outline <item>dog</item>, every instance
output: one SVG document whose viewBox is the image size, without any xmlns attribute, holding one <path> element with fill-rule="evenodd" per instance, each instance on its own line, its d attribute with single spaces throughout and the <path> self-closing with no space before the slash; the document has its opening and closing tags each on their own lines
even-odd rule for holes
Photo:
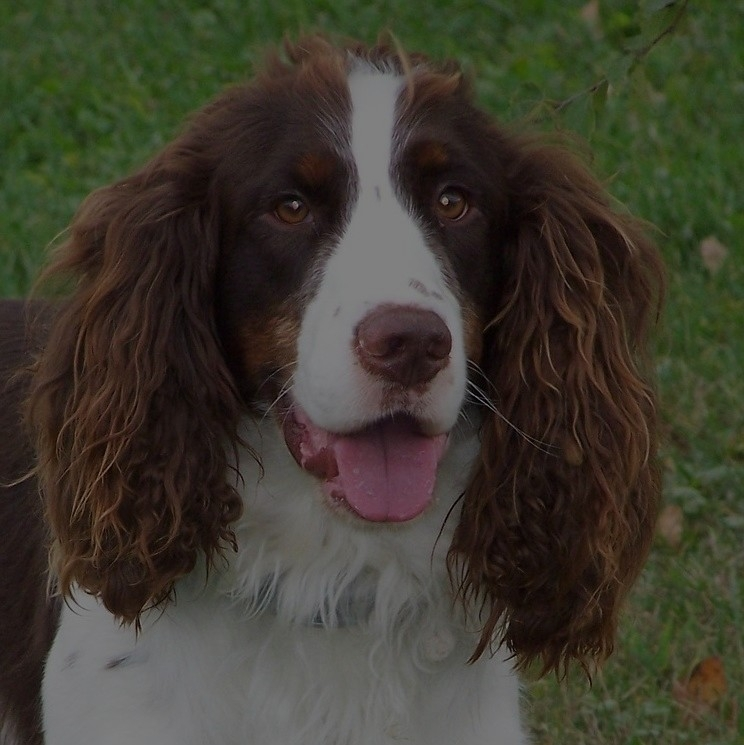
<svg viewBox="0 0 744 745">
<path fill-rule="evenodd" d="M 620 608 L 649 551 L 659 497 L 655 392 L 647 341 L 659 314 L 664 271 L 644 224 L 614 206 L 604 188 L 571 149 L 500 125 L 474 103 L 470 84 L 456 64 L 405 53 L 391 42 L 337 44 L 309 35 L 270 55 L 254 80 L 225 92 L 193 117 L 183 132 L 140 170 L 86 199 L 43 277 L 70 291 L 54 301 L 5 302 L 0 309 L 2 392 L 2 633 L 0 698 L 3 743 L 30 745 L 391 745 L 521 745 L 529 740 L 520 718 L 519 670 L 564 671 L 572 661 L 588 670 L 612 652 Z"/>
</svg>

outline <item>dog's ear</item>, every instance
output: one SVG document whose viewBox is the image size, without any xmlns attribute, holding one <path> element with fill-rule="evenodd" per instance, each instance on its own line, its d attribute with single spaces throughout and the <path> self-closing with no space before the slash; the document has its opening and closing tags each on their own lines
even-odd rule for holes
<svg viewBox="0 0 744 745">
<path fill-rule="evenodd" d="M 502 639 L 523 666 L 538 658 L 546 670 L 562 670 L 570 659 L 602 659 L 612 650 L 620 602 L 639 572 L 650 546 L 661 484 L 656 464 L 655 397 L 647 356 L 648 332 L 658 317 L 664 277 L 657 253 L 639 222 L 612 209 L 605 191 L 574 155 L 552 145 L 502 143 L 510 203 L 505 238 L 496 249 L 499 279 L 498 310 L 485 331 L 483 368 L 493 406 L 483 426 L 481 457 L 464 498 L 462 514 L 450 554 L 450 566 L 465 602 L 480 609 L 483 632 L 475 656 Z"/>
<path fill-rule="evenodd" d="M 93 193 L 82 206 L 47 275 L 68 277 L 74 284 L 71 296 L 61 304 L 36 368 L 27 408 L 39 452 L 38 474 L 54 536 L 54 556 L 61 590 L 67 594 L 74 583 L 99 596 L 110 611 L 126 621 L 135 621 L 143 608 L 168 598 L 176 579 L 192 570 L 202 552 L 208 562 L 234 540 L 229 525 L 239 515 L 240 499 L 228 482 L 227 443 L 234 442 L 240 405 L 216 335 L 213 297 L 220 231 L 207 189 L 208 164 L 200 161 L 203 148 L 196 137 L 183 135 L 136 175 Z"/>
</svg>

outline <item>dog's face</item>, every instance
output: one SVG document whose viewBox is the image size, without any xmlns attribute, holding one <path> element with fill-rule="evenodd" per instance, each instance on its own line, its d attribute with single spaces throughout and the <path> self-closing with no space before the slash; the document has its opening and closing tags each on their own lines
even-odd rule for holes
<svg viewBox="0 0 744 745">
<path fill-rule="evenodd" d="M 140 171 L 88 197 L 49 273 L 75 276 L 74 291 L 56 318 L 30 387 L 29 410 L 40 458 L 39 473 L 54 537 L 61 592 L 76 584 L 99 596 L 112 613 L 130 622 L 146 607 L 170 598 L 177 580 L 236 543 L 234 525 L 248 506 L 233 468 L 247 412 L 260 432 L 281 433 L 281 451 L 261 464 L 274 474 L 296 460 L 291 496 L 314 506 L 320 493 L 341 522 L 322 509 L 312 513 L 335 528 L 375 540 L 417 532 L 433 545 L 445 511 L 428 510 L 436 480 L 454 525 L 448 556 L 456 594 L 484 623 L 475 656 L 502 639 L 524 664 L 541 657 L 546 669 L 559 669 L 571 658 L 601 657 L 611 651 L 619 605 L 649 550 L 659 493 L 655 454 L 655 403 L 645 353 L 663 279 L 658 255 L 637 221 L 612 209 L 604 188 L 571 152 L 504 129 L 476 107 L 456 67 L 402 54 L 388 45 L 335 47 L 315 37 L 287 46 L 285 62 L 274 56 L 257 78 L 222 95 L 195 116 L 188 128 Z M 446 482 L 442 457 L 461 423 L 475 432 L 458 483 Z M 368 529 L 389 522 L 403 523 L 403 531 Z"/>
<path fill-rule="evenodd" d="M 295 90 L 271 91 L 271 105 L 254 107 L 249 135 L 225 165 L 233 174 L 218 179 L 232 219 L 220 271 L 220 322 L 232 368 L 245 399 L 258 411 L 271 409 L 298 464 L 319 478 L 330 504 L 369 521 L 401 521 L 416 517 L 428 506 L 435 480 L 437 464 L 465 400 L 468 360 L 479 363 L 484 322 L 493 292 L 494 272 L 489 238 L 503 200 L 480 143 L 487 138 L 479 116 L 459 95 L 437 96 L 431 81 L 411 79 L 411 89 L 402 75 L 358 62 L 343 76 L 336 69 L 319 92 L 305 89 L 300 107 Z"/>
</svg>

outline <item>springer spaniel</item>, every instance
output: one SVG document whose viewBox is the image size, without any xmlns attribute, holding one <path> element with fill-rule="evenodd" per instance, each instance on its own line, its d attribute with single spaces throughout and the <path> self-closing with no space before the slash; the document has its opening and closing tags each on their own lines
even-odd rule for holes
<svg viewBox="0 0 744 745">
<path fill-rule="evenodd" d="M 312 36 L 269 58 L 263 74 L 219 97 L 143 169 L 87 198 L 47 274 L 71 292 L 56 304 L 5 303 L 0 314 L 3 403 L 0 693 L 2 743 L 61 745 L 515 745 L 528 742 L 520 721 L 517 671 L 532 664 L 562 673 L 572 659 L 587 669 L 612 651 L 619 609 L 649 550 L 660 487 L 655 455 L 655 406 L 645 342 L 658 310 L 662 281 L 659 257 L 636 220 L 612 209 L 606 192 L 572 154 L 498 125 L 475 105 L 460 71 L 386 45 L 338 47 Z"/>
</svg>

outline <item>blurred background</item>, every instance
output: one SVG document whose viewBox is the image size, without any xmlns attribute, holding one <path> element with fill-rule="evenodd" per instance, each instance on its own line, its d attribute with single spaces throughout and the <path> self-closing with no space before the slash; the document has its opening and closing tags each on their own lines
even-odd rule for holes
<svg viewBox="0 0 744 745">
<path fill-rule="evenodd" d="M 539 129 L 577 132 L 591 147 L 593 166 L 619 201 L 651 223 L 669 269 L 667 308 L 656 344 L 664 439 L 665 506 L 651 560 L 629 602 L 616 652 L 590 686 L 578 670 L 566 680 L 526 680 L 524 706 L 537 745 L 743 744 L 744 740 L 744 203 L 744 1 L 610 0 L 574 1 L 424 0 L 355 2 L 351 0 L 23 0 L 0 6 L 0 296 L 27 294 L 48 252 L 87 193 L 139 167 L 178 131 L 185 117 L 229 84 L 244 80 L 261 60 L 265 46 L 310 30 L 372 42 L 382 28 L 391 30 L 406 49 L 458 59 L 475 78 L 478 98 L 496 117 Z"/>
</svg>

